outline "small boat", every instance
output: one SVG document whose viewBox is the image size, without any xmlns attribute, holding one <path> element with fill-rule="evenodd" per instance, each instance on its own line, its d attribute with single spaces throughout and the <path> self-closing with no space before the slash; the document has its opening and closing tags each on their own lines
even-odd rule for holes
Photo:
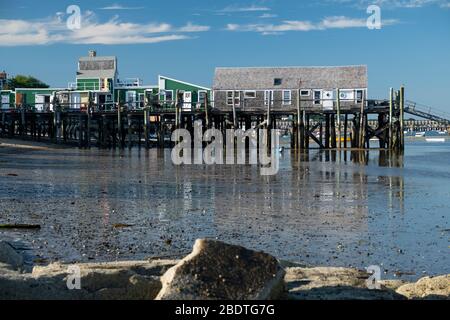
<svg viewBox="0 0 450 320">
<path fill-rule="evenodd" d="M 426 138 L 425 140 L 428 142 L 444 142 L 447 140 L 444 138 Z"/>
<path fill-rule="evenodd" d="M 425 136 L 425 132 L 416 132 L 415 135 L 415 137 L 424 137 Z"/>
</svg>

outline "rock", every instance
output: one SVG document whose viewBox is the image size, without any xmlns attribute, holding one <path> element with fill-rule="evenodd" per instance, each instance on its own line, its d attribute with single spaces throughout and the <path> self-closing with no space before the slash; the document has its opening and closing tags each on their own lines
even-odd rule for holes
<svg viewBox="0 0 450 320">
<path fill-rule="evenodd" d="M 15 250 L 9 243 L 4 241 L 0 241 L 0 263 L 6 264 L 5 268 L 6 267 L 10 267 L 14 270 L 18 270 L 22 268 L 24 261 L 22 255 L 16 252 Z"/>
<path fill-rule="evenodd" d="M 276 299 L 282 297 L 284 290 L 284 271 L 275 258 L 265 253 L 253 251 L 240 246 L 227 244 L 216 240 L 198 239 L 195 243 L 192 252 L 164 274 L 161 279 L 163 286 L 156 299 L 167 300 L 195 300 L 224 299 L 231 300 Z"/>
<path fill-rule="evenodd" d="M 381 286 L 382 289 L 396 290 L 401 286 L 407 284 L 408 282 L 404 280 L 394 279 L 389 279 L 387 280 L 380 280 L 379 282 Z"/>
<path fill-rule="evenodd" d="M 410 299 L 450 299 L 450 274 L 432 277 L 424 277 L 420 279 L 416 282 L 403 285 L 398 288 L 396 292 L 405 296 Z"/>
<path fill-rule="evenodd" d="M 366 286 L 366 281 L 370 275 L 364 271 L 350 268 L 328 267 L 302 268 L 300 267 L 286 268 L 285 282 L 286 282 L 288 293 L 288 299 L 293 299 L 298 300 L 302 299 L 309 300 L 333 300 L 356 299 L 360 300 L 383 299 L 404 299 L 404 297 L 387 288 L 381 288 L 384 290 L 370 289 Z"/>
<path fill-rule="evenodd" d="M 80 279 L 81 289 L 68 290 L 67 281 L 69 275 L 68 264 L 53 263 L 47 266 L 35 266 L 31 274 L 21 274 L 17 272 L 0 270 L 0 299 L 154 299 L 161 288 L 160 276 L 177 262 L 172 260 L 154 260 L 150 261 L 137 261 L 102 263 L 96 263 L 76 264 L 80 269 Z"/>
</svg>

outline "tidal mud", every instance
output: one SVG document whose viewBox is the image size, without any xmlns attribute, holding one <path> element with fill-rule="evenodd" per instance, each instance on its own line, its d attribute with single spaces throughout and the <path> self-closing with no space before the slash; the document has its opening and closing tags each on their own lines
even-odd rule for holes
<svg viewBox="0 0 450 320">
<path fill-rule="evenodd" d="M 261 176 L 257 165 L 194 165 L 176 166 L 171 163 L 170 149 L 83 150 L 36 144 L 23 148 L 3 138 L 0 145 L 0 224 L 19 224 L 40 225 L 40 230 L 0 229 L 0 239 L 14 243 L 29 254 L 30 263 L 41 264 L 57 261 L 68 263 L 147 259 L 151 257 L 180 258 L 190 252 L 192 244 L 196 238 L 213 238 L 267 252 L 279 258 L 312 266 L 333 266 L 365 268 L 371 265 L 381 266 L 382 277 L 414 280 L 429 275 L 450 273 L 450 257 L 450 186 L 450 147 L 446 144 L 434 145 L 421 142 L 408 142 L 404 157 L 391 157 L 379 150 L 359 153 L 312 150 L 300 156 L 287 148 L 280 156 L 280 170 L 276 176 Z"/>
</svg>

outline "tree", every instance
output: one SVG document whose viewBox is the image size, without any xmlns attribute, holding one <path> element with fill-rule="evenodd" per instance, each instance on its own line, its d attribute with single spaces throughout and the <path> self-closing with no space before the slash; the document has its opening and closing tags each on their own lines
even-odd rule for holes
<svg viewBox="0 0 450 320">
<path fill-rule="evenodd" d="M 7 89 L 12 90 L 16 88 L 47 88 L 50 86 L 40 80 L 35 78 L 31 76 L 18 75 L 13 78 L 8 79 L 7 84 Z"/>
</svg>

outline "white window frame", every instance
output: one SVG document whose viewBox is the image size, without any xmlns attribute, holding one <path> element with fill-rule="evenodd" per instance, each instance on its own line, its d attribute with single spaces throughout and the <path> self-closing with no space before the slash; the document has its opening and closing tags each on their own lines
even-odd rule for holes
<svg viewBox="0 0 450 320">
<path fill-rule="evenodd" d="M 145 93 L 137 93 L 137 100 L 139 107 L 145 107 Z"/>
<path fill-rule="evenodd" d="M 360 89 L 355 89 L 355 93 L 353 94 L 355 94 L 354 98 L 355 103 L 361 103 L 363 98 L 365 97 L 365 90 L 367 89 L 358 88 Z M 362 92 L 361 99 L 358 99 L 358 92 L 360 91 Z"/>
<path fill-rule="evenodd" d="M 291 105 L 292 103 L 292 90 L 282 90 L 282 105 Z M 285 99 L 285 93 L 289 93 L 289 99 Z"/>
<path fill-rule="evenodd" d="M 173 95 L 174 94 L 173 90 L 163 90 L 163 102 L 166 103 L 168 102 L 166 101 L 170 101 L 170 103 L 173 103 L 174 98 Z M 170 92 L 172 97 L 172 99 L 171 100 L 167 100 L 167 92 Z"/>
<path fill-rule="evenodd" d="M 311 94 L 311 90 L 309 89 L 300 89 L 300 96 L 303 97 L 309 97 Z M 307 92 L 307 94 L 303 94 L 303 92 Z"/>
<path fill-rule="evenodd" d="M 238 105 L 239 107 L 241 99 L 240 98 L 240 91 L 235 91 L 229 90 L 227 91 L 226 92 L 226 104 L 229 106 L 233 106 L 233 101 L 235 106 Z M 231 97 L 228 96 L 229 93 L 231 93 Z M 229 99 L 231 99 L 231 103 L 229 103 Z M 233 94 L 234 91 L 234 96 Z M 234 102 L 233 100 L 234 97 Z"/>
<path fill-rule="evenodd" d="M 197 95 L 197 101 L 198 103 L 202 103 L 200 99 L 201 93 L 204 93 L 205 95 L 205 100 L 206 102 L 207 90 L 198 90 Z"/>
<path fill-rule="evenodd" d="M 316 105 L 321 105 L 322 103 L 322 91 L 324 90 L 318 89 L 314 89 L 313 92 L 313 104 Z M 317 99 L 316 100 L 316 96 L 315 93 L 317 92 L 319 92 L 319 97 L 321 98 Z M 318 103 L 316 102 L 319 101 Z"/>
<path fill-rule="evenodd" d="M 344 102 L 349 102 L 347 101 L 355 100 L 356 94 L 356 90 L 352 89 L 340 89 L 339 92 L 339 99 Z M 341 95 L 344 93 L 351 93 L 353 94 L 353 98 L 347 99 L 342 98 Z"/>
<path fill-rule="evenodd" d="M 226 104 L 229 106 L 233 106 L 233 91 L 226 91 Z M 228 95 L 231 94 L 231 96 Z"/>
<path fill-rule="evenodd" d="M 127 106 L 132 108 L 136 108 L 137 102 L 137 92 L 133 90 L 128 90 L 126 91 L 125 92 L 125 98 Z M 132 96 L 133 98 L 133 100 L 130 100 L 129 97 Z M 106 98 L 105 96 L 105 100 L 106 102 Z"/>
<path fill-rule="evenodd" d="M 276 86 L 281 86 L 283 83 L 283 78 L 274 78 L 273 85 Z M 276 83 L 278 79 L 280 83 L 278 84 L 276 84 Z"/>
<path fill-rule="evenodd" d="M 271 91 L 271 104 L 273 105 L 274 94 L 274 90 L 264 90 L 264 105 L 268 105 L 269 99 L 269 94 Z"/>
<path fill-rule="evenodd" d="M 244 91 L 244 99 L 255 99 L 256 97 L 256 90 L 248 90 Z M 246 94 L 250 93 L 254 96 L 249 96 Z"/>
<path fill-rule="evenodd" d="M 240 105 L 241 97 L 240 91 L 235 91 L 234 94 L 234 101 L 235 105 Z"/>
</svg>

